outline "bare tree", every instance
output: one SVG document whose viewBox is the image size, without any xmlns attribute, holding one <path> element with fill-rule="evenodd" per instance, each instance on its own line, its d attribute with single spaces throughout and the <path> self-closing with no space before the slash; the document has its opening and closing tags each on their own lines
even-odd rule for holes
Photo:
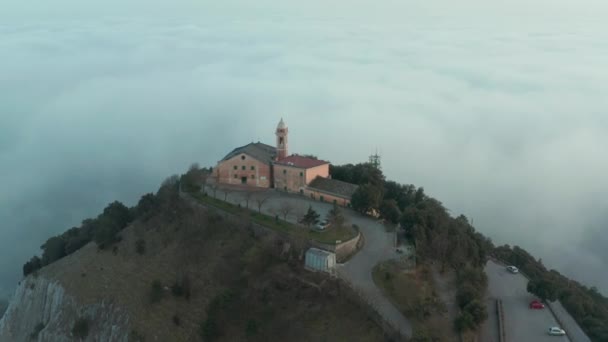
<svg viewBox="0 0 608 342">
<path fill-rule="evenodd" d="M 432 248 L 433 248 L 438 260 L 441 262 L 441 273 L 445 272 L 446 266 L 450 258 L 450 252 L 449 248 L 450 246 L 450 238 L 449 233 L 447 228 L 445 228 L 440 230 L 438 234 L 434 236 L 432 243 Z"/>
<path fill-rule="evenodd" d="M 230 189 L 225 187 L 221 189 L 221 190 L 224 195 L 224 201 L 228 201 L 227 200 L 228 195 L 233 191 Z"/>
<path fill-rule="evenodd" d="M 249 209 L 249 203 L 251 199 L 252 198 L 254 193 L 250 191 L 245 191 L 243 194 L 243 200 L 244 200 L 246 204 L 246 208 Z"/>
<path fill-rule="evenodd" d="M 218 189 L 219 188 L 217 184 L 209 184 L 208 186 L 212 192 L 213 193 L 213 197 L 216 198 L 216 194 Z"/>
<path fill-rule="evenodd" d="M 284 221 L 287 221 L 287 217 L 291 212 L 295 210 L 295 207 L 288 201 L 283 201 L 280 206 L 278 210 L 278 211 L 283 217 Z"/>
<path fill-rule="evenodd" d="M 194 163 L 192 164 L 191 164 L 189 168 L 189 172 L 196 171 L 194 172 L 200 171 L 200 165 L 198 163 Z"/>
<path fill-rule="evenodd" d="M 272 194 L 270 193 L 263 193 L 258 196 L 255 197 L 255 201 L 258 207 L 258 212 L 261 213 L 261 210 L 264 204 L 268 199 L 272 197 Z"/>
<path fill-rule="evenodd" d="M 208 171 L 203 171 L 200 176 L 201 186 L 201 190 L 204 195 L 206 193 L 206 189 L 209 176 L 210 178 L 210 173 L 206 172 Z"/>
<path fill-rule="evenodd" d="M 298 201 L 298 202 L 294 209 L 294 213 L 298 222 L 300 222 L 307 212 L 308 207 L 304 204 L 302 202 Z"/>
</svg>

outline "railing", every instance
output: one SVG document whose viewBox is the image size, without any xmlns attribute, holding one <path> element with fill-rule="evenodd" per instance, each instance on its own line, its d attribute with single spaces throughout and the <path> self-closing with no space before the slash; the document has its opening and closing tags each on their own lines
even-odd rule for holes
<svg viewBox="0 0 608 342">
<path fill-rule="evenodd" d="M 500 299 L 496 299 L 496 311 L 498 323 L 498 328 L 499 342 L 506 342 L 506 333 L 504 317 L 504 313 L 502 301 Z"/>
</svg>

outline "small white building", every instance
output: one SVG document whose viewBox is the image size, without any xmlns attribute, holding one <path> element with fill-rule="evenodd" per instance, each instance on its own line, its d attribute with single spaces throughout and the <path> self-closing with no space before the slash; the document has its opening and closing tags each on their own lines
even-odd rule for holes
<svg viewBox="0 0 608 342">
<path fill-rule="evenodd" d="M 310 270 L 331 273 L 333 273 L 336 265 L 336 254 L 323 250 L 315 248 L 310 248 L 305 255 L 305 267 Z"/>
</svg>

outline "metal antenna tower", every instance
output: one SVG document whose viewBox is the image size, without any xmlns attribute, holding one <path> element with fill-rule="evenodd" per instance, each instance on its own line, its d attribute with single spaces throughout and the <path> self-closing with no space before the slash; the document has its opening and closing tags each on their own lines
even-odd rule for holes
<svg viewBox="0 0 608 342">
<path fill-rule="evenodd" d="M 375 154 L 371 155 L 369 158 L 369 163 L 375 168 L 379 170 L 381 170 L 381 157 L 376 148 L 376 150 Z"/>
</svg>

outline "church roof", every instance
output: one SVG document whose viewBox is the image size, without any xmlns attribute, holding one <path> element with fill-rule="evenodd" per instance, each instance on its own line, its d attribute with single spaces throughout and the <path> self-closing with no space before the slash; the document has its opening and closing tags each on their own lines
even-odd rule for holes
<svg viewBox="0 0 608 342">
<path fill-rule="evenodd" d="M 263 162 L 271 163 L 275 158 L 277 153 L 275 147 L 258 142 L 259 143 L 252 143 L 235 149 L 225 156 L 222 160 L 223 161 L 230 159 L 240 154 L 246 154 L 253 158 Z"/>
<path fill-rule="evenodd" d="M 342 197 L 350 199 L 355 192 L 358 188 L 358 185 L 353 184 L 337 180 L 326 178 L 320 177 L 316 177 L 307 187 L 331 194 L 338 195 Z"/>
<path fill-rule="evenodd" d="M 329 162 L 313 158 L 296 155 L 292 155 L 279 160 L 275 164 L 295 167 L 297 168 L 308 169 L 327 164 L 329 164 Z"/>
</svg>

